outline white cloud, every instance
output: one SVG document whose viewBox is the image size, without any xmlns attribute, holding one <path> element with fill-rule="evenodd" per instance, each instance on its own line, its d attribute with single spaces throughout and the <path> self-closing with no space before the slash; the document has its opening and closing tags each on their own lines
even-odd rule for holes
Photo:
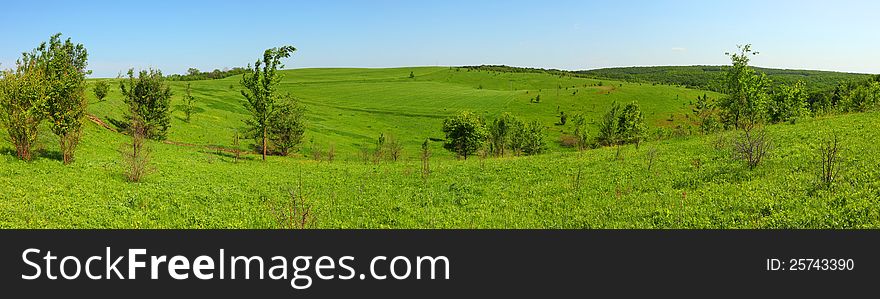
<svg viewBox="0 0 880 299">
<path fill-rule="evenodd" d="M 674 47 L 670 49 L 674 52 L 686 52 L 687 50 L 686 48 L 682 47 Z"/>
</svg>

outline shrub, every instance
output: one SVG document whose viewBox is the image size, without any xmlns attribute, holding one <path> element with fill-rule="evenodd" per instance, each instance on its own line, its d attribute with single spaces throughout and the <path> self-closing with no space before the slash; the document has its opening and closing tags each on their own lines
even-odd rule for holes
<svg viewBox="0 0 880 299">
<path fill-rule="evenodd" d="M 500 117 L 496 118 L 489 126 L 488 131 L 488 151 L 492 153 L 495 156 L 504 156 L 506 148 L 510 148 L 511 132 L 519 125 L 520 120 L 508 113 L 503 113 Z"/>
<path fill-rule="evenodd" d="M 764 129 L 752 127 L 744 130 L 733 142 L 733 147 L 735 155 L 741 160 L 745 161 L 749 169 L 753 169 L 760 164 L 772 148 L 772 142 Z"/>
<path fill-rule="evenodd" d="M 149 165 L 150 157 L 150 151 L 146 143 L 147 128 L 141 120 L 133 116 L 129 126 L 129 134 L 131 138 L 131 142 L 127 144 L 123 153 L 123 161 L 126 168 L 125 175 L 130 182 L 140 182 L 151 170 Z"/>
<path fill-rule="evenodd" d="M 185 121 L 190 123 L 192 113 L 194 113 L 195 109 L 195 100 L 191 92 L 191 84 L 187 83 L 183 100 L 183 104 L 182 109 L 185 115 Z"/>
<path fill-rule="evenodd" d="M 385 146 L 388 152 L 390 160 L 396 162 L 401 157 L 403 146 L 393 135 L 389 134 Z"/>
<path fill-rule="evenodd" d="M 799 81 L 792 85 L 781 85 L 776 92 L 772 95 L 768 114 L 770 121 L 774 123 L 786 122 L 795 123 L 798 119 L 807 115 L 808 111 L 806 101 L 807 96 L 804 83 Z"/>
<path fill-rule="evenodd" d="M 42 120 L 43 115 L 39 108 L 46 102 L 46 87 L 44 80 L 43 72 L 35 67 L 28 60 L 18 62 L 15 70 L 3 71 L 0 76 L 0 119 L 6 128 L 11 142 L 14 146 L 18 158 L 28 161 L 32 159 L 32 149 L 38 139 L 39 125 Z"/>
<path fill-rule="evenodd" d="M 74 161 L 74 154 L 80 138 L 88 103 L 85 97 L 85 77 L 89 72 L 85 70 L 87 63 L 87 52 L 82 44 L 73 44 L 69 38 L 62 43 L 60 33 L 51 36 L 49 41 L 43 43 L 31 53 L 24 53 L 25 58 L 42 70 L 47 90 L 47 97 L 42 109 L 53 133 L 59 137 L 61 150 L 64 164 L 68 164 Z"/>
<path fill-rule="evenodd" d="M 429 145 L 429 140 L 427 139 L 422 143 L 420 157 L 421 161 L 421 172 L 423 180 L 427 180 L 430 173 L 430 161 L 431 153 Z"/>
<path fill-rule="evenodd" d="M 275 151 L 282 156 L 286 156 L 294 149 L 300 145 L 305 131 L 305 126 L 303 120 L 304 109 L 293 98 L 288 95 L 285 101 L 281 102 L 276 105 L 273 117 L 269 119 L 268 136 Z M 259 139 L 259 134 L 254 134 L 255 139 Z"/>
<path fill-rule="evenodd" d="M 818 151 L 821 169 L 820 174 L 820 181 L 824 186 L 829 187 L 837 180 L 840 172 L 841 157 L 839 153 L 843 150 L 838 137 L 839 136 L 836 135 L 826 140 L 819 146 Z"/>
<path fill-rule="evenodd" d="M 488 134 L 487 130 L 482 119 L 476 115 L 468 111 L 462 111 L 456 115 L 445 120 L 443 126 L 443 131 L 446 137 L 444 148 L 453 152 L 465 159 L 480 149 L 483 143 L 487 138 Z"/>
<path fill-rule="evenodd" d="M 546 147 L 545 136 L 544 132 L 545 128 L 539 121 L 535 120 L 517 128 L 519 129 L 514 132 L 515 139 L 520 140 L 520 149 L 523 154 L 528 155 L 533 155 L 542 153 Z"/>
<path fill-rule="evenodd" d="M 95 84 L 94 89 L 94 93 L 98 101 L 98 102 L 102 102 L 107 95 L 109 91 L 109 85 L 104 81 L 97 81 Z"/>
</svg>

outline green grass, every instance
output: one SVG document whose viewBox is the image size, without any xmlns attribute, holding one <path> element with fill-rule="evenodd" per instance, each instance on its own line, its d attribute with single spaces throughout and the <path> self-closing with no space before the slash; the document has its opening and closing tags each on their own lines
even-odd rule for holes
<svg viewBox="0 0 880 299">
<path fill-rule="evenodd" d="M 318 69 L 286 71 L 285 87 L 308 106 L 310 126 L 306 136 L 321 144 L 333 142 L 342 149 L 340 162 L 317 162 L 299 157 L 271 157 L 265 163 L 252 153 L 236 163 L 226 154 L 203 148 L 150 142 L 155 171 L 139 184 L 125 181 L 119 151 L 127 137 L 88 123 L 74 164 L 65 166 L 57 159 L 57 141 L 46 131 L 40 141 L 43 153 L 30 163 L 17 160 L 3 131 L 0 137 L 0 228 L 275 228 L 281 226 L 272 210 L 288 199 L 288 191 L 300 191 L 313 206 L 317 227 L 329 228 L 880 228 L 880 150 L 874 141 L 880 139 L 880 113 L 849 114 L 768 127 L 776 147 L 769 158 L 755 170 L 748 170 L 741 162 L 731 159 L 729 150 L 715 148 L 719 140 L 728 142 L 732 133 L 647 142 L 639 148 L 623 147 L 623 160 L 614 160 L 615 148 L 576 152 L 554 146 L 548 155 L 456 161 L 435 142 L 431 176 L 423 181 L 414 148 L 424 137 L 439 137 L 442 118 L 462 108 L 493 115 L 506 110 L 527 119 L 540 119 L 550 127 L 548 137 L 558 136 L 560 127 L 554 126 L 556 105 L 598 117 L 611 101 L 640 101 L 654 127 L 671 114 L 686 111 L 687 100 L 704 92 L 670 87 L 603 82 L 603 86 L 617 86 L 607 96 L 588 79 L 560 78 L 542 74 L 479 73 L 436 68 L 406 69 Z M 176 111 L 169 140 L 206 145 L 229 145 L 232 133 L 245 117 L 235 78 L 220 80 L 191 82 L 201 110 L 188 125 Z M 831 189 L 818 188 L 815 145 L 833 131 L 841 134 L 846 162 L 840 181 Z M 352 156 L 359 144 L 369 144 L 379 132 L 393 133 L 406 142 L 408 153 L 403 161 L 364 165 Z M 106 102 L 92 104 L 90 112 L 102 118 L 120 117 L 122 108 L 117 88 Z M 576 96 L 554 90 L 557 81 L 582 88 Z M 647 153 L 654 148 L 658 155 L 650 172 L 647 168 Z M 541 88 L 543 102 L 531 105 L 528 100 Z M 186 83 L 174 81 L 177 102 Z M 413 70 L 416 80 L 405 78 Z"/>
<path fill-rule="evenodd" d="M 638 100 L 650 124 L 663 125 L 671 114 L 687 113 L 691 101 L 706 92 L 670 86 L 649 86 L 604 80 L 602 87 L 593 86 L 602 80 L 564 78 L 543 74 L 522 74 L 469 71 L 438 67 L 385 69 L 308 69 L 283 71 L 284 77 L 280 88 L 281 92 L 290 92 L 306 106 L 308 127 L 301 153 L 309 154 L 312 146 L 325 148 L 332 143 L 343 158 L 355 157 L 361 147 L 372 147 L 380 133 L 395 135 L 404 145 L 404 155 L 415 157 L 422 142 L 428 138 L 443 139 L 442 120 L 461 110 L 470 110 L 491 119 L 507 111 L 526 120 L 538 119 L 546 125 L 550 149 L 554 151 L 565 150 L 558 145 L 560 134 L 572 131 L 570 127 L 553 125 L 559 121 L 559 110 L 569 114 L 582 113 L 593 119 L 598 119 L 614 101 L 627 103 Z M 190 123 L 183 122 L 183 112 L 174 111 L 168 140 L 204 145 L 230 146 L 235 131 L 243 128 L 247 113 L 242 103 L 238 76 L 219 80 L 191 81 L 193 94 L 197 102 L 197 109 Z M 120 119 L 125 108 L 117 87 L 113 88 L 105 101 L 91 105 L 90 112 L 102 119 Z M 174 92 L 173 105 L 180 105 L 186 82 L 170 82 Z M 438 141 L 431 144 L 439 156 L 448 157 L 452 155 L 443 151 Z M 541 95 L 541 103 L 531 103 L 530 98 Z M 411 71 L 415 79 L 407 78 Z"/>
</svg>

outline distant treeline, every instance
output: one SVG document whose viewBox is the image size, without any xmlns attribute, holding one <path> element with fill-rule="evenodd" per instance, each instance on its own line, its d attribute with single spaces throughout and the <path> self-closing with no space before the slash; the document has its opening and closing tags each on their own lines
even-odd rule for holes
<svg viewBox="0 0 880 299">
<path fill-rule="evenodd" d="M 659 66 L 657 67 L 630 67 L 610 68 L 582 71 L 577 71 L 576 73 L 595 77 L 641 83 L 656 83 L 670 85 L 676 85 L 719 92 L 723 92 L 722 87 L 724 86 L 723 75 L 728 66 Z M 868 79 L 872 75 L 824 71 L 775 69 L 754 67 L 757 72 L 766 74 L 773 81 L 774 85 L 783 84 L 793 84 L 799 81 L 805 82 L 809 92 L 827 91 L 834 90 L 841 83 L 863 81 Z"/>
<path fill-rule="evenodd" d="M 533 68 L 521 67 L 515 67 L 503 65 L 481 65 L 479 66 L 464 66 L 460 68 L 472 70 L 496 72 L 517 73 L 532 73 L 549 74 L 557 76 L 578 77 L 593 77 L 569 71 L 554 69 Z"/>
<path fill-rule="evenodd" d="M 207 80 L 220 79 L 242 74 L 248 71 L 246 68 L 239 67 L 235 67 L 231 69 L 226 69 L 222 70 L 216 69 L 210 72 L 203 72 L 198 69 L 194 68 L 190 68 L 187 70 L 187 74 L 183 75 L 177 74 L 173 74 L 166 77 L 172 81 L 186 81 Z"/>
</svg>

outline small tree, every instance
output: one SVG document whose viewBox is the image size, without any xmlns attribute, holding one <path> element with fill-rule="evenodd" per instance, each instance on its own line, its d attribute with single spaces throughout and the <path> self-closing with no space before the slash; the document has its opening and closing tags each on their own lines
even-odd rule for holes
<svg viewBox="0 0 880 299">
<path fill-rule="evenodd" d="M 738 46 L 740 53 L 725 53 L 731 57 L 732 66 L 728 68 L 725 74 L 726 83 L 725 88 L 726 97 L 721 102 L 722 118 L 725 124 L 737 128 L 753 127 L 763 122 L 765 118 L 768 98 L 767 89 L 771 83 L 764 73 L 759 75 L 749 66 L 750 56 L 759 54 L 751 50 L 751 45 L 742 46 Z"/>
<path fill-rule="evenodd" d="M 512 115 L 508 113 L 503 113 L 500 117 L 496 118 L 489 126 L 488 131 L 488 149 L 494 156 L 503 156 L 505 153 L 505 148 L 510 148 L 510 140 L 512 131 L 520 121 Z"/>
<path fill-rule="evenodd" d="M 820 180 L 823 186 L 829 187 L 837 180 L 840 172 L 841 157 L 840 153 L 842 149 L 838 136 L 834 134 L 834 136 L 826 140 L 820 145 L 818 149 L 821 169 L 820 174 Z"/>
<path fill-rule="evenodd" d="M 42 107 L 43 111 L 52 131 L 60 140 L 60 146 L 64 164 L 73 163 L 75 150 L 79 142 L 87 108 L 88 102 L 85 97 L 85 77 L 89 72 L 85 70 L 87 63 L 87 52 L 82 44 L 74 44 L 69 38 L 62 43 L 60 33 L 51 36 L 49 41 L 43 43 L 31 53 L 25 53 L 29 60 L 42 70 L 47 88 L 47 98 Z"/>
<path fill-rule="evenodd" d="M 183 105 L 182 109 L 185 115 L 185 121 L 190 123 L 192 113 L 194 112 L 195 108 L 194 103 L 195 105 L 195 100 L 191 92 L 191 84 L 187 83 L 185 91 L 185 94 L 183 98 Z"/>
<path fill-rule="evenodd" d="M 305 130 L 304 119 L 303 121 L 304 108 L 299 105 L 298 101 L 295 100 L 288 94 L 280 104 L 276 104 L 276 111 L 274 116 L 270 119 L 268 133 L 272 146 L 283 156 L 287 156 L 291 149 L 295 149 L 301 143 Z"/>
<path fill-rule="evenodd" d="M 644 117 L 637 102 L 633 102 L 624 107 L 618 119 L 618 126 L 620 141 L 623 143 L 635 143 L 637 148 L 638 148 L 642 140 L 644 139 L 648 129 L 644 123 Z"/>
<path fill-rule="evenodd" d="M 125 102 L 128 106 L 128 119 L 136 119 L 142 123 L 145 137 L 151 139 L 161 140 L 166 138 L 167 131 L 170 126 L 170 102 L 172 94 L 170 87 L 164 82 L 164 78 L 160 70 L 141 70 L 136 78 L 134 69 L 130 69 L 127 74 L 129 78 L 120 82 L 120 88 Z"/>
<path fill-rule="evenodd" d="M 382 156 L 384 155 L 386 138 L 384 134 L 385 133 L 380 133 L 379 138 L 378 136 L 377 140 L 374 153 L 374 158 L 373 160 L 375 164 L 378 164 L 381 160 Z"/>
<path fill-rule="evenodd" d="M 533 155 L 542 153 L 546 147 L 545 137 L 544 133 L 545 127 L 538 120 L 534 120 L 523 126 L 519 126 L 519 130 L 515 134 L 519 136 L 518 139 L 523 141 L 521 149 L 522 153 L 526 155 Z"/>
<path fill-rule="evenodd" d="M 414 79 L 415 77 L 413 72 L 410 72 L 409 76 L 407 77 L 410 79 Z"/>
<path fill-rule="evenodd" d="M 590 139 L 587 126 L 587 118 L 579 114 L 574 117 L 573 125 L 574 123 L 574 135 L 577 140 L 577 148 L 582 151 L 587 149 L 589 146 L 589 139 Z"/>
<path fill-rule="evenodd" d="M 123 152 L 123 160 L 126 168 L 125 173 L 126 178 L 131 182 L 140 182 L 150 171 L 149 161 L 150 159 L 150 151 L 147 146 L 146 135 L 148 131 L 143 121 L 135 114 L 133 114 L 129 127 L 129 133 L 131 137 L 131 142 L 125 145 Z"/>
<path fill-rule="evenodd" d="M 106 83 L 108 82 L 102 81 L 97 81 L 95 84 L 94 89 L 94 93 L 98 101 L 98 102 L 102 102 L 107 95 L 108 95 L 109 89 L 109 84 Z"/>
<path fill-rule="evenodd" d="M 430 173 L 430 161 L 431 153 L 428 139 L 425 139 L 421 146 L 421 151 L 420 155 L 421 161 L 421 172 L 423 180 L 427 180 L 427 178 Z"/>
<path fill-rule="evenodd" d="M 619 126 L 620 122 L 619 120 L 620 106 L 616 102 L 612 104 L 611 108 L 603 117 L 599 125 L 599 130 L 596 138 L 598 143 L 603 146 L 614 146 L 619 144 L 621 140 Z"/>
<path fill-rule="evenodd" d="M 37 68 L 29 59 L 25 58 L 16 62 L 16 70 L 7 70 L 0 72 L 0 120 L 5 126 L 11 141 L 15 148 L 16 154 L 19 159 L 30 161 L 32 157 L 32 149 L 38 138 L 39 125 L 45 115 L 39 110 L 47 99 L 47 90 L 42 70 Z"/>
<path fill-rule="evenodd" d="M 276 88 L 282 77 L 276 70 L 283 67 L 281 59 L 289 57 L 296 49 L 291 46 L 284 46 L 279 48 L 273 48 L 265 50 L 262 59 L 258 59 L 252 67 L 248 66 L 248 71 L 243 75 L 241 83 L 244 88 L 241 93 L 246 100 L 245 106 L 251 114 L 252 119 L 245 121 L 249 126 L 254 137 L 261 143 L 262 155 L 265 162 L 268 151 L 269 131 L 276 109 L 277 95 Z"/>
<path fill-rule="evenodd" d="M 392 161 L 396 162 L 401 157 L 403 146 L 393 135 L 389 134 L 385 146 Z"/>
<path fill-rule="evenodd" d="M 487 130 L 481 118 L 474 114 L 468 111 L 462 111 L 456 115 L 445 120 L 443 124 L 443 132 L 445 133 L 446 139 L 444 146 L 447 150 L 454 152 L 465 159 L 470 155 L 478 151 L 488 136 Z"/>
<path fill-rule="evenodd" d="M 716 132 L 721 129 L 721 125 L 717 118 L 718 112 L 714 102 L 710 100 L 707 94 L 700 96 L 699 95 L 694 103 L 692 111 L 703 134 L 708 134 Z"/>
</svg>

